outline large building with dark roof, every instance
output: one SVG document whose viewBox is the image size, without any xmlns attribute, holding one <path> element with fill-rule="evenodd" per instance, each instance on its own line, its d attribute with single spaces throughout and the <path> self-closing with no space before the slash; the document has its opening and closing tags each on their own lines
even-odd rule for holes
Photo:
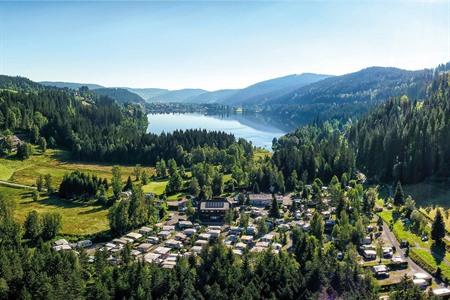
<svg viewBox="0 0 450 300">
<path fill-rule="evenodd" d="M 226 213 L 231 209 L 231 205 L 227 199 L 223 198 L 219 198 L 211 200 L 205 200 L 200 202 L 198 208 L 198 212 L 200 220 L 205 223 L 223 223 L 225 218 Z"/>
</svg>

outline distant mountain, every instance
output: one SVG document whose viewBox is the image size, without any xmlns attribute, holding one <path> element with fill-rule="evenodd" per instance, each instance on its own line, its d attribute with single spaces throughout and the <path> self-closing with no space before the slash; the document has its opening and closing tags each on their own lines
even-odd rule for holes
<svg viewBox="0 0 450 300">
<path fill-rule="evenodd" d="M 304 124 L 334 119 L 346 120 L 357 117 L 365 113 L 374 106 L 382 103 L 392 97 L 405 95 L 412 99 L 424 99 L 427 94 L 427 87 L 432 80 L 434 71 L 430 69 L 415 71 L 409 71 L 395 68 L 371 67 L 357 72 L 339 76 L 331 77 L 303 87 L 287 94 L 267 102 L 264 111 L 298 124 Z"/>
<path fill-rule="evenodd" d="M 59 88 L 68 88 L 77 90 L 78 89 L 83 86 L 85 86 L 92 90 L 93 89 L 105 88 L 102 86 L 97 84 L 85 83 L 64 82 L 60 82 L 56 81 L 54 82 L 50 81 L 43 81 L 38 83 L 47 86 L 51 86 Z"/>
<path fill-rule="evenodd" d="M 99 95 L 107 96 L 115 100 L 119 103 L 128 103 L 141 104 L 146 103 L 144 99 L 138 95 L 124 88 L 98 88 L 91 91 Z"/>
<path fill-rule="evenodd" d="M 146 100 L 163 94 L 168 92 L 170 91 L 166 89 L 154 88 L 133 88 L 123 87 L 126 89 L 138 95 L 144 99 Z"/>
<path fill-rule="evenodd" d="M 203 104 L 216 103 L 221 102 L 235 94 L 240 90 L 232 89 L 225 89 L 223 90 L 219 90 L 210 92 L 206 92 L 196 96 L 191 97 L 187 99 L 186 98 L 186 102 L 193 103 L 199 103 Z"/>
<path fill-rule="evenodd" d="M 192 98 L 200 95 L 204 93 L 209 92 L 208 91 L 201 89 L 181 89 L 179 90 L 175 90 L 166 92 L 156 96 L 147 99 L 148 102 L 166 102 L 189 103 L 189 98 Z"/>
<path fill-rule="evenodd" d="M 375 102 L 381 100 L 386 100 L 390 97 L 397 96 L 405 94 L 413 98 L 424 98 L 427 84 L 431 81 L 433 74 L 431 69 L 427 70 L 411 71 L 388 67 L 370 67 L 360 71 L 339 76 L 332 77 L 307 85 L 280 97 L 269 101 L 268 104 L 278 105 L 295 104 L 326 103 L 343 103 L 368 101 Z"/>
<path fill-rule="evenodd" d="M 271 79 L 254 84 L 236 92 L 228 98 L 222 100 L 221 103 L 232 105 L 262 105 L 270 101 L 295 90 L 304 86 L 324 79 L 330 77 L 330 75 L 326 75 L 307 73 L 297 74 Z"/>
</svg>

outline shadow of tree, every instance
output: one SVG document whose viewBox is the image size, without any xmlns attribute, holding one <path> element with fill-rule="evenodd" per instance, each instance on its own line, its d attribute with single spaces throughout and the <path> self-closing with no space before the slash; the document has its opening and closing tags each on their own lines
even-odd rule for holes
<svg viewBox="0 0 450 300">
<path fill-rule="evenodd" d="M 440 265 L 443 260 L 444 260 L 446 252 L 445 245 L 444 243 L 438 243 L 434 242 L 431 247 L 430 249 L 433 257 L 434 258 L 437 265 Z"/>
</svg>

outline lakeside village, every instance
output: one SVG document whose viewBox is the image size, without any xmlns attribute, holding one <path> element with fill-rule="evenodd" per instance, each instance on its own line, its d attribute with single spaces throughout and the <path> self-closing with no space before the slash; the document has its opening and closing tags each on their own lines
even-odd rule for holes
<svg viewBox="0 0 450 300">
<path fill-rule="evenodd" d="M 163 268 L 174 268 L 180 256 L 198 256 L 205 246 L 220 240 L 237 255 L 241 256 L 245 253 L 251 253 L 289 251 L 292 246 L 291 232 L 296 229 L 310 232 L 317 229 L 318 220 L 321 224 L 325 243 L 335 240 L 332 234 L 336 221 L 336 208 L 331 203 L 330 191 L 325 185 L 321 189 L 322 197 L 320 203 L 298 195 L 278 195 L 266 193 L 240 193 L 232 197 L 222 198 L 200 201 L 192 197 L 168 202 L 169 212 L 164 221 L 151 226 L 144 226 L 105 243 L 94 244 L 89 240 L 70 243 L 64 239 L 55 240 L 53 248 L 56 251 L 86 251 L 90 262 L 94 263 L 96 251 L 106 252 L 110 264 L 120 264 L 123 252 L 127 250 L 129 256 L 144 262 L 159 265 Z M 450 297 L 450 289 L 442 281 L 438 280 L 408 257 L 409 246 L 407 241 L 396 239 L 389 225 L 378 215 L 384 211 L 393 211 L 393 206 L 389 203 L 380 206 L 378 201 L 372 209 L 373 217 L 364 229 L 365 234 L 358 249 L 357 262 L 372 271 L 374 277 L 385 290 L 394 285 L 398 284 L 406 277 L 411 278 L 414 284 L 423 290 L 443 298 Z M 121 198 L 131 197 L 131 191 L 122 192 Z M 344 259 L 342 252 L 337 252 L 337 259 Z M 154 197 L 148 193 L 145 197 Z M 428 239 L 425 235 L 421 239 Z"/>
</svg>

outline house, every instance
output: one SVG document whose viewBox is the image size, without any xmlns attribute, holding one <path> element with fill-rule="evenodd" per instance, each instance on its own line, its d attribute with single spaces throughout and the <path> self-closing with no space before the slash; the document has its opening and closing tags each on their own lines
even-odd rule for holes
<svg viewBox="0 0 450 300">
<path fill-rule="evenodd" d="M 255 253 L 259 253 L 264 251 L 265 250 L 267 249 L 265 248 L 263 248 L 261 247 L 256 246 L 254 247 L 250 250 L 250 252 Z"/>
<path fill-rule="evenodd" d="M 23 142 L 20 138 L 15 135 L 11 135 L 13 136 L 5 137 L 0 137 L 0 149 L 7 149 L 10 147 L 12 148 L 10 148 L 12 152 L 16 152 L 18 147 L 23 144 Z"/>
<path fill-rule="evenodd" d="M 391 258 L 391 261 L 393 265 L 394 265 L 398 268 L 407 268 L 408 266 L 408 261 L 403 258 L 399 256 L 395 256 Z"/>
<path fill-rule="evenodd" d="M 91 247 L 93 244 L 91 240 L 81 240 L 83 241 L 78 241 L 76 245 L 78 249 L 79 248 L 84 248 Z"/>
<path fill-rule="evenodd" d="M 197 246 L 203 246 L 208 244 L 208 242 L 209 241 L 200 239 L 196 241 L 195 244 Z"/>
<path fill-rule="evenodd" d="M 166 230 L 164 230 L 158 233 L 158 237 L 165 240 L 166 239 L 171 235 L 171 232 Z"/>
<path fill-rule="evenodd" d="M 384 259 L 385 258 L 392 258 L 393 254 L 393 250 L 392 247 L 383 247 L 382 250 Z"/>
<path fill-rule="evenodd" d="M 428 283 L 425 279 L 423 279 L 417 278 L 419 279 L 414 279 L 412 280 L 414 285 L 418 286 L 421 289 L 426 289 L 429 284 Z"/>
<path fill-rule="evenodd" d="M 52 250 L 59 251 L 65 251 L 72 250 L 71 246 L 68 244 L 64 244 L 60 245 L 56 245 L 52 247 L 54 249 Z"/>
<path fill-rule="evenodd" d="M 167 256 L 171 249 L 167 247 L 163 247 L 161 246 L 157 248 L 152 252 L 154 253 L 162 255 L 160 256 L 162 257 Z"/>
<path fill-rule="evenodd" d="M 134 241 L 139 239 L 142 238 L 142 234 L 134 232 L 131 232 L 127 234 L 126 237 L 132 239 Z"/>
<path fill-rule="evenodd" d="M 63 239 L 59 239 L 58 241 L 57 239 L 54 243 L 56 246 L 67 245 L 69 244 L 67 240 Z"/>
<path fill-rule="evenodd" d="M 193 228 L 193 223 L 190 221 L 179 221 L 178 224 L 178 226 L 180 229 Z"/>
<path fill-rule="evenodd" d="M 180 232 L 178 232 L 174 237 L 175 240 L 180 241 L 184 241 L 188 238 L 187 237 L 184 233 Z"/>
<path fill-rule="evenodd" d="M 262 207 L 271 206 L 273 199 L 273 198 L 272 194 L 265 193 L 261 193 L 259 194 L 249 194 L 248 196 L 250 205 L 258 207 Z M 276 200 L 279 205 L 282 205 L 284 197 L 281 195 L 275 195 Z"/>
<path fill-rule="evenodd" d="M 272 234 L 265 234 L 261 239 L 261 241 L 266 242 L 272 242 L 272 241 L 274 237 L 274 235 Z"/>
<path fill-rule="evenodd" d="M 196 254 L 198 254 L 202 251 L 203 247 L 201 246 L 193 246 L 191 249 L 192 252 Z"/>
<path fill-rule="evenodd" d="M 234 249 L 232 250 L 233 254 L 241 256 L 243 255 L 243 251 L 240 249 Z"/>
<path fill-rule="evenodd" d="M 166 247 L 174 249 L 181 249 L 183 245 L 182 242 L 172 239 L 167 241 L 166 240 L 165 245 Z"/>
<path fill-rule="evenodd" d="M 243 229 L 241 227 L 233 226 L 231 228 L 230 226 L 229 233 L 229 234 L 238 235 L 240 234 Z"/>
<path fill-rule="evenodd" d="M 372 238 L 371 240 L 370 236 L 365 236 L 367 237 L 364 237 L 361 243 L 364 245 L 370 245 L 372 242 Z"/>
<path fill-rule="evenodd" d="M 148 263 L 159 263 L 160 261 L 160 259 L 159 259 L 161 255 L 156 253 L 147 253 L 144 257 L 144 261 Z"/>
<path fill-rule="evenodd" d="M 425 273 L 418 272 L 413 275 L 413 280 L 416 279 L 422 279 L 426 281 L 428 285 L 430 285 L 432 281 L 432 277 L 429 275 Z"/>
<path fill-rule="evenodd" d="M 215 238 L 216 239 L 220 237 L 220 235 L 221 231 L 219 230 L 211 230 L 207 232 L 209 233 L 211 238 Z"/>
<path fill-rule="evenodd" d="M 246 244 L 251 244 L 253 241 L 253 236 L 249 235 L 244 235 L 241 237 L 241 241 Z"/>
<path fill-rule="evenodd" d="M 450 289 L 448 288 L 436 288 L 438 289 L 433 289 L 432 292 L 434 296 L 442 298 L 449 297 L 450 297 Z"/>
<path fill-rule="evenodd" d="M 203 233 L 199 234 L 198 238 L 202 240 L 209 240 L 211 238 L 211 234 L 207 233 Z"/>
<path fill-rule="evenodd" d="M 205 223 L 223 223 L 225 218 L 226 213 L 230 210 L 231 206 L 229 202 L 225 199 L 221 198 L 222 199 L 218 199 L 202 201 L 199 203 L 198 212 L 200 220 Z"/>
<path fill-rule="evenodd" d="M 147 241 L 152 244 L 157 244 L 159 242 L 159 238 L 155 236 L 152 236 L 148 237 Z"/>
<path fill-rule="evenodd" d="M 175 226 L 173 225 L 166 225 L 162 227 L 162 230 L 165 231 L 175 231 Z"/>
<path fill-rule="evenodd" d="M 236 242 L 235 249 L 244 250 L 246 247 L 247 249 L 247 244 L 246 244 L 242 242 L 238 242 L 237 244 Z"/>
<path fill-rule="evenodd" d="M 183 233 L 187 236 L 189 237 L 195 234 L 196 233 L 196 229 L 192 228 L 188 228 L 184 230 L 183 229 Z"/>
<path fill-rule="evenodd" d="M 255 226 L 248 226 L 246 229 L 246 234 L 249 235 L 255 235 L 257 230 Z"/>
<path fill-rule="evenodd" d="M 381 277 L 386 278 L 384 277 L 389 277 L 389 271 L 386 265 L 375 265 L 377 266 L 373 266 L 373 270 L 376 277 L 381 278 Z"/>
<path fill-rule="evenodd" d="M 375 250 L 365 249 L 367 250 L 363 250 L 363 257 L 367 260 L 372 260 L 376 259 L 376 252 Z"/>
<path fill-rule="evenodd" d="M 144 253 L 148 252 L 153 245 L 149 243 L 143 243 L 137 246 L 137 250 L 142 251 L 140 252 Z"/>
<path fill-rule="evenodd" d="M 270 244 L 269 242 L 265 241 L 260 241 L 256 243 L 255 246 L 256 247 L 264 248 L 268 248 Z"/>
<path fill-rule="evenodd" d="M 149 235 L 152 231 L 152 229 L 148 227 L 144 226 L 139 229 L 139 233 L 143 235 Z"/>
</svg>

